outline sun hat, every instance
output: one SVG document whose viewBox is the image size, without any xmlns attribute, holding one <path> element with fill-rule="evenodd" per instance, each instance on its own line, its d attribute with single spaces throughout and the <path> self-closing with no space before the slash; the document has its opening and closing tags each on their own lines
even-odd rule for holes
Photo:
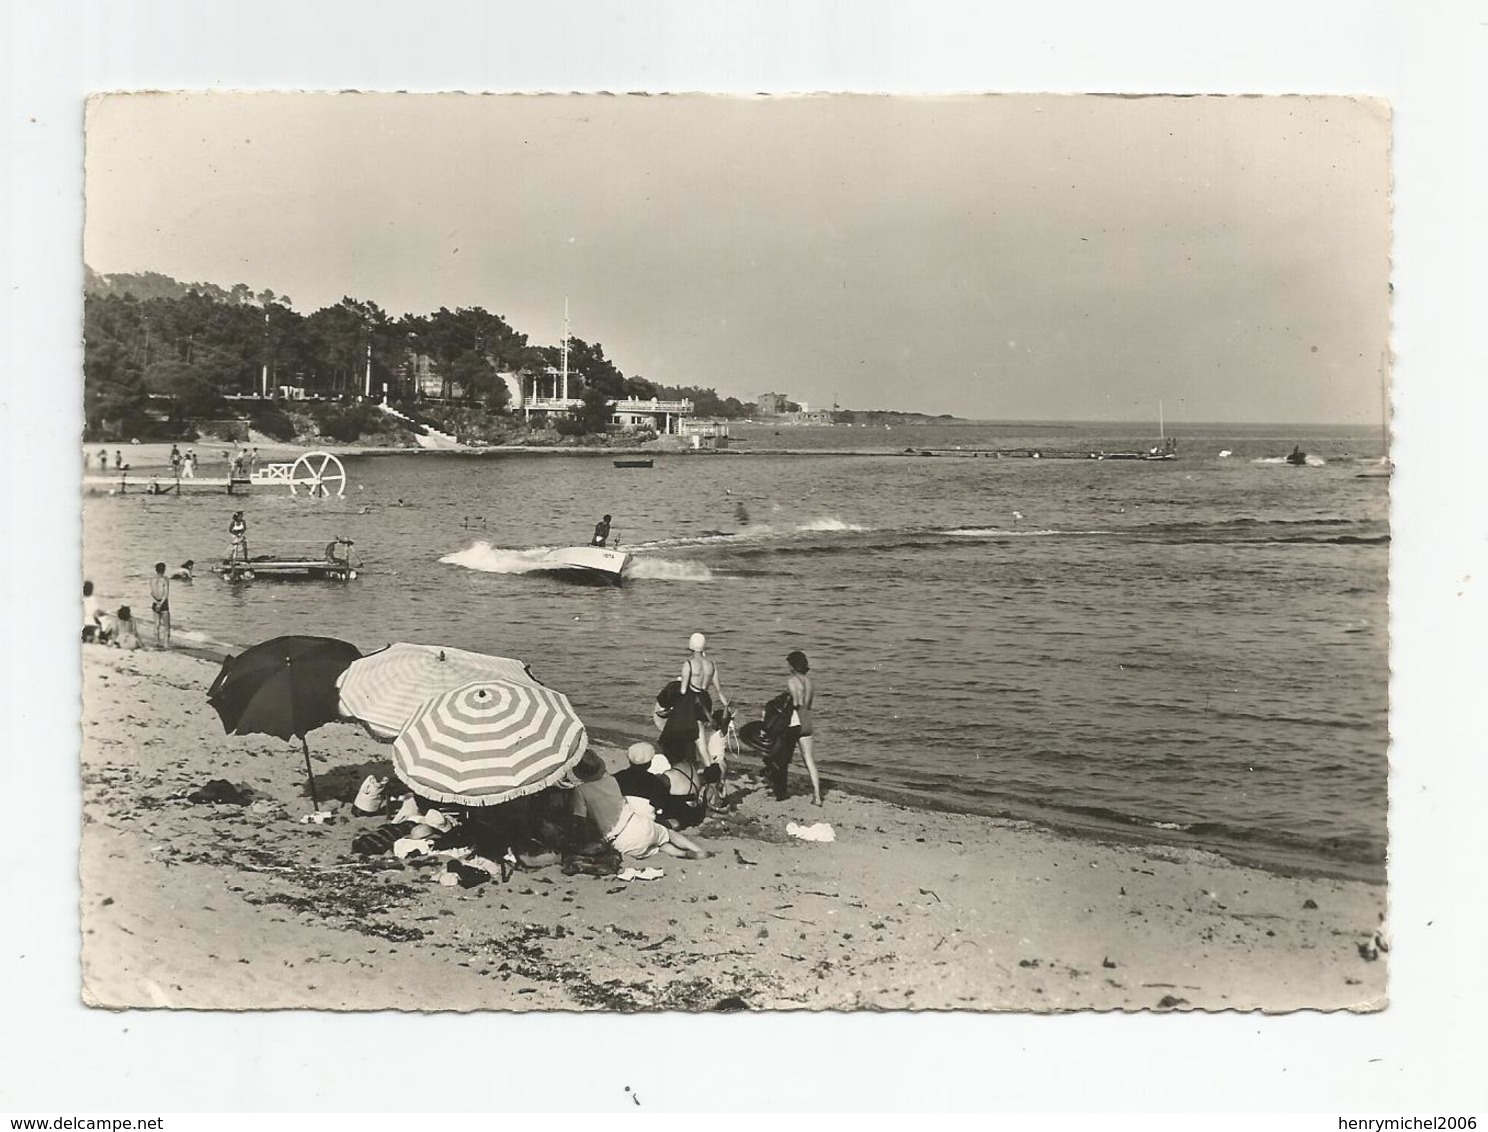
<svg viewBox="0 0 1488 1132">
<path fill-rule="evenodd" d="M 649 742 L 642 741 L 631 745 L 628 749 L 627 753 L 630 764 L 634 766 L 648 766 L 657 754 L 655 746 Z"/>
<path fill-rule="evenodd" d="M 605 777 L 608 772 L 603 759 L 595 752 L 591 750 L 585 752 L 581 759 L 572 767 L 570 772 L 573 778 L 581 783 L 593 782 Z"/>
<path fill-rule="evenodd" d="M 690 637 L 688 643 L 689 649 L 693 651 L 701 651 L 705 648 L 706 642 L 705 636 L 700 632 L 695 632 Z"/>
</svg>

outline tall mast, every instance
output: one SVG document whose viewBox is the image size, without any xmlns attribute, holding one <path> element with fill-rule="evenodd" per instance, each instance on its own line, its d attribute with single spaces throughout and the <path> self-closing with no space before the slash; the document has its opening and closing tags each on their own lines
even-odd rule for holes
<svg viewBox="0 0 1488 1132">
<path fill-rule="evenodd" d="M 1159 421 L 1160 441 L 1165 440 L 1163 410 L 1163 404 L 1161 400 L 1159 402 Z"/>
<path fill-rule="evenodd" d="M 566 295 L 565 300 L 562 343 L 561 398 L 566 401 L 568 397 L 568 367 L 569 345 L 569 304 L 568 299 Z"/>
<path fill-rule="evenodd" d="M 269 395 L 269 360 L 270 338 L 270 317 L 267 305 L 265 305 L 264 320 L 265 325 L 264 340 L 264 357 L 261 378 L 261 397 L 267 399 Z"/>
<path fill-rule="evenodd" d="M 1381 351 L 1380 367 L 1381 418 L 1383 451 L 1381 463 L 1389 465 L 1390 433 L 1388 379 L 1389 350 Z"/>
</svg>

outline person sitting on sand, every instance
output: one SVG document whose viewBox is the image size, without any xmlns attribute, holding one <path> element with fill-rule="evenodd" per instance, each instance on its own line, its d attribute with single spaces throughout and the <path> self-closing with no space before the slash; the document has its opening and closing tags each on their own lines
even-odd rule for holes
<svg viewBox="0 0 1488 1132">
<path fill-rule="evenodd" d="M 166 564 L 158 561 L 155 565 L 155 574 L 150 583 L 152 610 L 155 616 L 155 628 L 157 647 L 170 648 L 171 615 L 170 610 L 170 582 L 166 574 Z"/>
<path fill-rule="evenodd" d="M 689 766 L 676 767 L 649 742 L 637 742 L 627 750 L 629 765 L 617 772 L 614 777 L 626 796 L 646 799 L 656 811 L 658 820 L 672 829 L 685 829 L 697 825 L 706 817 L 707 808 L 700 795 L 697 769 Z"/>
<path fill-rule="evenodd" d="M 103 615 L 103 631 L 110 645 L 127 650 L 137 650 L 140 646 L 136 625 L 129 606 L 120 606 L 112 619 L 107 614 Z"/>
<path fill-rule="evenodd" d="M 679 833 L 670 830 L 656 821 L 653 807 L 643 799 L 624 795 L 614 777 L 609 774 L 602 758 L 592 750 L 587 752 L 568 773 L 575 784 L 572 793 L 572 812 L 575 817 L 588 821 L 608 844 L 623 855 L 643 859 L 661 851 L 673 856 L 689 859 L 704 859 L 713 855 Z"/>
<path fill-rule="evenodd" d="M 93 582 L 84 580 L 82 591 L 82 619 L 81 638 L 83 643 L 106 642 L 103 616 L 98 600 L 94 595 Z"/>
</svg>

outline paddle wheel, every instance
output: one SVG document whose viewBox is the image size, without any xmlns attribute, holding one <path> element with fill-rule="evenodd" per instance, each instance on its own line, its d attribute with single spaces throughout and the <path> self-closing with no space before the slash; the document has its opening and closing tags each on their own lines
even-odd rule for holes
<svg viewBox="0 0 1488 1132">
<path fill-rule="evenodd" d="M 302 486 L 312 498 L 327 497 L 334 493 L 339 498 L 345 495 L 346 475 L 342 463 L 334 454 L 317 451 L 302 455 L 291 465 L 287 478 L 292 495 L 298 495 Z"/>
</svg>

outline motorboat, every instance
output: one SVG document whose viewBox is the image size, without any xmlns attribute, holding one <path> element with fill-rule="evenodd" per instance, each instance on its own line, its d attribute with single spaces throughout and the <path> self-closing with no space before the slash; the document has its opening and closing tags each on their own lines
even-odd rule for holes
<svg viewBox="0 0 1488 1132">
<path fill-rule="evenodd" d="M 589 545 L 561 547 L 547 551 L 538 560 L 536 567 L 538 571 L 589 584 L 605 584 L 619 586 L 622 581 L 623 573 L 631 557 L 628 553 L 602 546 Z"/>
<path fill-rule="evenodd" d="M 1294 445 L 1294 449 L 1285 458 L 1287 464 L 1294 466 L 1305 466 L 1307 462 L 1307 456 L 1299 447 Z"/>
</svg>

